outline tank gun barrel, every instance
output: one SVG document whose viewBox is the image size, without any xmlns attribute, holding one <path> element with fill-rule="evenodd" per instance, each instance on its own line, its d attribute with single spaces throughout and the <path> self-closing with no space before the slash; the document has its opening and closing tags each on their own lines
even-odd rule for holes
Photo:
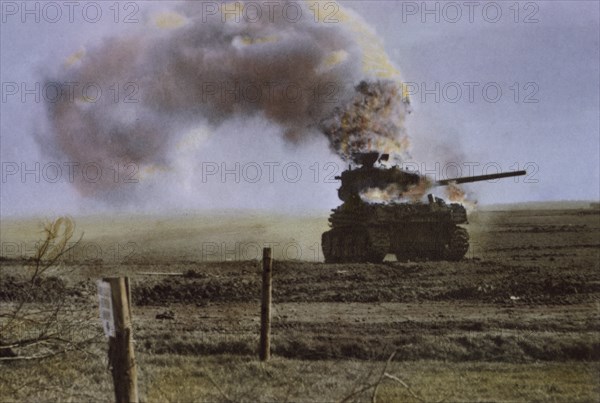
<svg viewBox="0 0 600 403">
<path fill-rule="evenodd" d="M 525 170 L 520 171 L 510 172 L 504 172 L 500 173 L 483 175 L 462 177 L 450 179 L 440 180 L 434 183 L 437 186 L 446 186 L 452 183 L 459 184 L 475 182 L 490 180 L 512 177 L 527 175 Z"/>
</svg>

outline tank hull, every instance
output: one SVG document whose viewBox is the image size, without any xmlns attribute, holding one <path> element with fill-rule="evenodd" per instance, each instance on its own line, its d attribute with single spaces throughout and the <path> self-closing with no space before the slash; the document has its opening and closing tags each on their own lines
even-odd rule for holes
<svg viewBox="0 0 600 403">
<path fill-rule="evenodd" d="M 330 218 L 331 230 L 322 234 L 322 248 L 326 263 L 381 262 L 387 254 L 395 254 L 398 261 L 417 260 L 443 260 L 456 261 L 462 259 L 468 250 L 469 238 L 467 231 L 459 225 L 467 222 L 465 208 L 457 204 L 447 205 L 438 199 L 435 205 L 417 203 L 389 205 L 375 204 L 343 205 L 334 211 Z"/>
</svg>

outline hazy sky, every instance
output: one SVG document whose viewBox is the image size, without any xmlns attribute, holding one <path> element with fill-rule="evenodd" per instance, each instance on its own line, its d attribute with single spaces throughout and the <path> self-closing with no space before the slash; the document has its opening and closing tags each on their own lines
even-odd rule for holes
<svg viewBox="0 0 600 403">
<path fill-rule="evenodd" d="M 340 4 L 358 13 L 382 40 L 385 50 L 410 87 L 412 111 L 405 121 L 412 146 L 407 164 L 437 177 L 526 169 L 532 174 L 525 178 L 469 186 L 473 198 L 483 204 L 551 200 L 597 200 L 600 196 L 599 3 L 594 1 L 561 1 L 505 2 L 445 2 L 349 1 Z M 339 204 L 336 181 L 327 180 L 344 169 L 344 163 L 330 151 L 326 138 L 315 136 L 294 146 L 281 138 L 282 128 L 261 116 L 228 119 L 215 127 L 186 128 L 194 141 L 179 143 L 171 148 L 168 168 L 137 170 L 137 166 L 119 167 L 119 185 L 114 197 L 93 198 L 70 183 L 67 163 L 74 162 L 38 138 L 53 129 L 48 118 L 48 104 L 41 89 L 48 77 L 60 76 L 70 55 L 86 55 L 109 38 L 125 38 L 151 31 L 160 12 L 167 24 L 177 19 L 175 14 L 163 14 L 178 6 L 175 1 L 122 2 L 117 16 L 111 3 L 96 2 L 103 14 L 96 20 L 95 7 L 78 2 L 71 15 L 64 2 L 53 2 L 53 7 L 34 1 L 26 3 L 3 1 L 0 38 L 2 95 L 0 132 L 2 171 L 0 215 L 24 215 L 83 214 L 110 211 L 171 212 L 190 209 L 265 208 L 280 211 L 327 211 Z M 128 105 L 119 103 L 119 113 L 136 114 Z M 114 88 L 103 88 L 103 96 L 114 96 Z M 126 96 L 128 88 L 119 88 L 119 98 Z M 123 23 L 129 14 L 138 22 Z M 62 168 L 60 178 L 56 179 L 58 166 Z M 95 176 L 92 165 L 87 178 Z M 222 176 L 224 167 L 230 173 Z M 78 161 L 84 167 L 88 161 Z"/>
</svg>

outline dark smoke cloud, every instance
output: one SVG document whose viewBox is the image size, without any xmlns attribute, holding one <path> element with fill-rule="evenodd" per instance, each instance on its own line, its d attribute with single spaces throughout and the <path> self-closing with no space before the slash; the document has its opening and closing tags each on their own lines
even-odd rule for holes
<svg viewBox="0 0 600 403">
<path fill-rule="evenodd" d="M 378 151 L 392 154 L 397 160 L 401 160 L 408 155 L 409 141 L 404 125 L 404 119 L 408 111 L 408 99 L 403 96 L 401 86 L 394 82 L 381 80 L 372 82 L 362 81 L 356 88 L 356 93 L 353 99 L 344 105 L 336 108 L 333 114 L 321 122 L 321 128 L 330 140 L 332 148 L 344 159 L 352 158 L 353 153 L 373 151 Z"/>
<path fill-rule="evenodd" d="M 170 167 L 177 154 L 172 151 L 184 134 L 199 126 L 218 126 L 231 119 L 247 116 L 262 116 L 281 127 L 282 136 L 292 144 L 303 142 L 325 130 L 334 151 L 344 158 L 352 151 L 363 150 L 367 137 L 382 137 L 393 142 L 401 132 L 401 100 L 392 84 L 380 83 L 368 88 L 356 85 L 363 79 L 373 80 L 362 71 L 362 51 L 353 32 L 342 23 L 330 24 L 316 23 L 306 7 L 299 22 L 291 22 L 280 13 L 270 13 L 264 8 L 260 21 L 223 22 L 220 15 L 207 17 L 200 2 L 189 2 L 175 10 L 186 20 L 184 25 L 171 29 L 152 29 L 111 38 L 86 51 L 81 60 L 47 82 L 93 83 L 103 90 L 102 97 L 94 103 L 84 99 L 63 97 L 57 102 L 47 104 L 53 131 L 40 139 L 44 148 L 54 148 L 67 159 L 82 163 L 95 163 L 102 167 L 115 167 L 133 163 L 141 167 Z M 391 113 L 396 116 L 384 125 L 379 118 L 367 118 L 372 122 L 362 134 L 354 127 L 350 147 L 343 147 L 340 143 L 349 140 L 345 127 L 334 127 L 341 111 L 352 113 L 359 110 L 363 120 L 368 114 L 384 112 L 383 119 Z M 80 182 L 77 188 L 85 195 L 109 198 L 116 183 L 108 176 L 99 183 Z M 366 103 L 367 109 L 360 106 L 360 102 Z M 335 57 L 342 61 L 333 64 Z"/>
</svg>

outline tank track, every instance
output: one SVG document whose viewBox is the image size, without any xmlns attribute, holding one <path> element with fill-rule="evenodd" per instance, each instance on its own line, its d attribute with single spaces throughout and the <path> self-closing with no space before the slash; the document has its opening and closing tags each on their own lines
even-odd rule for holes
<svg viewBox="0 0 600 403">
<path fill-rule="evenodd" d="M 466 229 L 458 226 L 453 228 L 452 233 L 451 231 L 449 242 L 445 245 L 442 257 L 444 260 L 453 261 L 458 261 L 462 259 L 468 251 L 469 247 L 469 235 Z"/>
<path fill-rule="evenodd" d="M 344 228 L 336 228 L 322 234 L 322 247 L 326 263 L 352 263 L 350 262 L 362 263 L 367 262 L 378 263 L 382 262 L 389 247 L 389 240 L 385 237 L 368 230 L 362 227 L 348 227 Z"/>
<path fill-rule="evenodd" d="M 388 252 L 393 253 L 390 247 L 390 240 L 383 232 L 376 229 L 367 229 L 358 226 L 354 227 L 336 228 L 322 234 L 322 247 L 326 263 L 362 263 L 366 262 L 381 263 Z M 420 250 L 416 245 L 414 250 L 395 251 L 397 261 L 422 260 L 440 261 L 438 260 L 459 261 L 464 257 L 469 247 L 469 236 L 467 230 L 461 227 L 455 226 L 448 229 L 449 233 L 445 236 L 446 240 L 442 242 L 434 250 Z"/>
</svg>

